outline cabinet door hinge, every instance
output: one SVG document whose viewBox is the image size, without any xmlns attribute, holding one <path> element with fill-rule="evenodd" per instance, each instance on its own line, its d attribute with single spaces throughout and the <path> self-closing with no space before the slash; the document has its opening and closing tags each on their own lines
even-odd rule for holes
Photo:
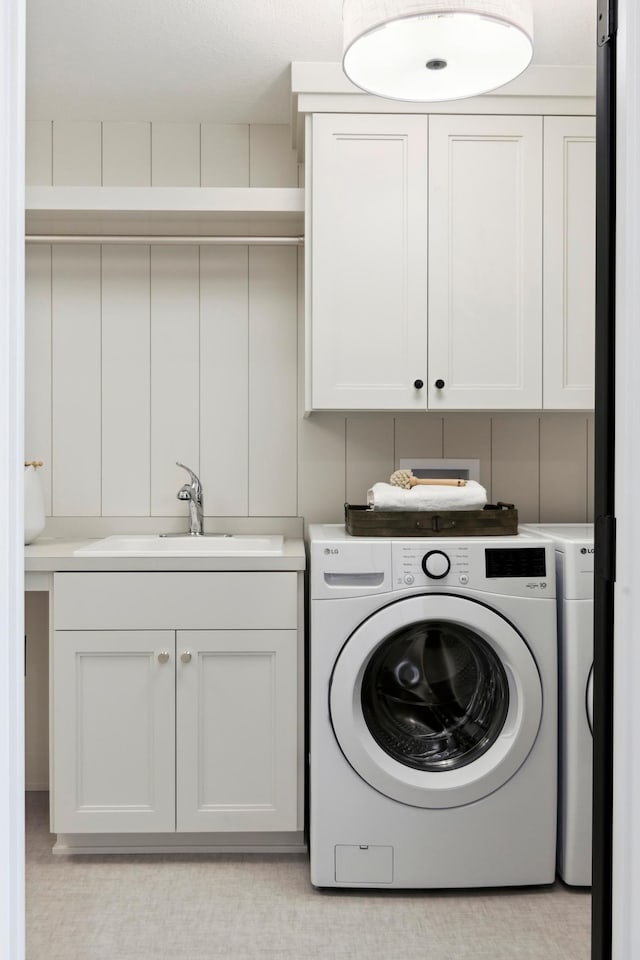
<svg viewBox="0 0 640 960">
<path fill-rule="evenodd" d="M 616 0 L 598 0 L 597 5 L 597 38 L 598 46 L 603 46 L 608 43 L 615 31 L 616 22 Z"/>
</svg>

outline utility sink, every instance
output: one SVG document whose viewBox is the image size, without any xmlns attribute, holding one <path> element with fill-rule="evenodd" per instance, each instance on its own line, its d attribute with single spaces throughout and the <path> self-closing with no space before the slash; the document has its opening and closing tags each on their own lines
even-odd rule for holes
<svg viewBox="0 0 640 960">
<path fill-rule="evenodd" d="M 157 556 L 174 557 L 264 556 L 273 555 L 281 555 L 283 551 L 283 535 L 233 535 L 217 534 L 197 536 L 183 535 L 155 535 L 115 535 L 96 541 L 75 551 L 73 556 L 96 557 L 153 557 Z"/>
</svg>

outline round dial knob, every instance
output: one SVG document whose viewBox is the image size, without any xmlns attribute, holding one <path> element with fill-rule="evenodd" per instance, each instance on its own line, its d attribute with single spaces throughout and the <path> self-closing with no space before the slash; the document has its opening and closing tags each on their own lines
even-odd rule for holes
<svg viewBox="0 0 640 960">
<path fill-rule="evenodd" d="M 424 385 L 424 381 L 421 379 L 416 379 L 414 382 L 414 388 L 418 390 L 422 389 Z"/>
<path fill-rule="evenodd" d="M 427 577 L 434 579 L 443 579 L 448 573 L 451 566 L 449 558 L 443 551 L 437 550 L 433 550 L 425 554 L 422 560 L 422 568 Z"/>
<path fill-rule="evenodd" d="M 434 386 L 439 390 L 444 388 L 445 386 L 445 381 L 440 378 L 435 381 L 435 382 Z"/>
</svg>

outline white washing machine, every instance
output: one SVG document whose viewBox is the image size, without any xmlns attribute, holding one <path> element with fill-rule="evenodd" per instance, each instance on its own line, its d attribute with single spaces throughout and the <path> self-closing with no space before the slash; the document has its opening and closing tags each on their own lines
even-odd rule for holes
<svg viewBox="0 0 640 960">
<path fill-rule="evenodd" d="M 520 527 L 523 532 L 529 531 L 545 538 L 552 538 L 555 544 L 558 605 L 559 676 L 559 786 L 558 809 L 558 873 L 567 884 L 585 886 L 591 885 L 592 869 L 592 801 L 593 755 L 592 721 L 593 701 L 593 592 L 594 558 L 593 524 L 534 524 Z"/>
<path fill-rule="evenodd" d="M 434 888 L 545 884 L 555 879 L 557 743 L 557 651 L 554 553 L 552 544 L 529 537 L 396 539 L 351 537 L 340 524 L 310 526 L 310 836 L 311 882 L 318 887 Z"/>
</svg>

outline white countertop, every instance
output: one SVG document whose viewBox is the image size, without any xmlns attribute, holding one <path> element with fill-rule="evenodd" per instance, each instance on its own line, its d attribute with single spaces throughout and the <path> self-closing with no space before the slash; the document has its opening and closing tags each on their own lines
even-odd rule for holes
<svg viewBox="0 0 640 960">
<path fill-rule="evenodd" d="M 285 539 L 282 555 L 261 556 L 177 557 L 165 556 L 143 557 L 74 557 L 74 551 L 91 543 L 88 539 L 40 538 L 32 544 L 25 546 L 25 580 L 27 589 L 35 588 L 36 581 L 32 575 L 47 574 L 64 571 L 212 571 L 304 571 L 306 563 L 303 539 Z"/>
</svg>

